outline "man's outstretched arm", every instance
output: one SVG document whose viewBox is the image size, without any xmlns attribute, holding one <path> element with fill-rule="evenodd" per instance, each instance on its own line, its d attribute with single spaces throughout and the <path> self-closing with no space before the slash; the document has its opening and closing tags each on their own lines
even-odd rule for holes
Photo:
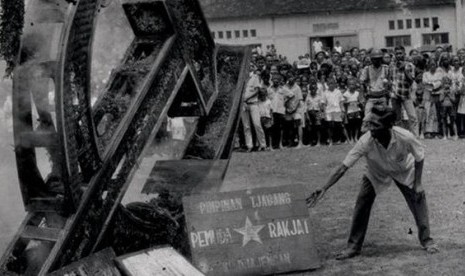
<svg viewBox="0 0 465 276">
<path fill-rule="evenodd" d="M 348 169 L 348 167 L 341 163 L 331 174 L 326 184 L 322 187 L 316 190 L 311 196 L 306 199 L 306 202 L 309 207 L 313 207 L 314 206 L 323 198 L 326 191 L 338 182 L 339 180 L 345 173 Z"/>
<path fill-rule="evenodd" d="M 311 207 L 315 206 L 323 197 L 327 190 L 337 183 L 350 167 L 351 167 L 363 156 L 365 156 L 369 148 L 369 143 L 370 139 L 369 133 L 362 136 L 355 145 L 349 152 L 341 164 L 331 173 L 329 178 L 324 186 L 318 189 L 309 197 L 306 200 L 308 206 Z"/>
<path fill-rule="evenodd" d="M 326 184 L 327 185 L 324 185 L 322 189 L 326 191 L 327 190 L 339 181 L 339 180 L 345 173 L 348 169 L 348 167 L 341 163 L 332 173 L 329 178 Z"/>
</svg>

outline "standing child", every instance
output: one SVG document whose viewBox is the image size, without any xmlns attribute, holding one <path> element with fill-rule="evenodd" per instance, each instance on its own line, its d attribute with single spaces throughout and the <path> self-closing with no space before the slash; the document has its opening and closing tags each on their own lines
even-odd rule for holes
<svg viewBox="0 0 465 276">
<path fill-rule="evenodd" d="M 330 146 L 333 144 L 335 139 L 334 134 L 336 131 L 343 132 L 345 136 L 346 140 L 348 139 L 345 130 L 343 126 L 343 121 L 344 99 L 342 93 L 337 87 L 337 81 L 333 78 L 328 78 L 327 82 L 328 88 L 323 95 L 323 101 L 325 109 L 325 114 L 327 126 L 327 132 Z"/>
<path fill-rule="evenodd" d="M 360 92 L 356 90 L 357 86 L 357 80 L 354 78 L 350 78 L 348 81 L 348 90 L 343 94 L 345 103 L 345 107 L 347 122 L 347 132 L 349 143 L 355 142 L 358 140 L 360 128 L 362 123 L 361 108 Z"/>
<path fill-rule="evenodd" d="M 444 140 L 452 138 L 452 134 L 454 134 L 454 140 L 457 140 L 457 128 L 455 123 L 456 119 L 455 102 L 456 99 L 454 91 L 451 90 L 452 82 L 449 77 L 443 77 L 443 85 L 444 89 L 442 94 L 441 94 L 439 99 L 441 106 L 441 117 L 443 120 L 442 124 L 443 126 Z M 453 133 L 451 132 L 451 128 L 453 129 Z"/>
<path fill-rule="evenodd" d="M 266 150 L 271 150 L 272 148 L 272 130 L 273 126 L 272 111 L 272 107 L 270 99 L 267 96 L 267 91 L 266 87 L 261 87 L 258 96 L 258 101 L 259 99 L 258 105 L 261 123 L 263 129 L 265 134 L 266 148 Z"/>
<path fill-rule="evenodd" d="M 308 124 L 309 134 L 316 133 L 316 146 L 320 146 L 321 136 L 321 124 L 324 116 L 323 112 L 322 97 L 321 95 L 317 93 L 318 87 L 316 79 L 310 79 L 309 86 L 309 93 L 306 98 L 305 105 L 307 110 Z"/>
</svg>

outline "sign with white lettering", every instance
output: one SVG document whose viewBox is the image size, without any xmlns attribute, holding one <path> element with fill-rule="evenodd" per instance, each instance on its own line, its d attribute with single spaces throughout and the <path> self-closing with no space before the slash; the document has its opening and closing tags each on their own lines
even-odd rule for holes
<svg viewBox="0 0 465 276">
<path fill-rule="evenodd" d="M 186 216 L 186 225 L 194 263 L 205 275 L 257 275 L 314 269 L 319 267 L 320 263 L 313 240 L 313 235 L 308 210 L 306 206 L 304 189 L 302 185 L 282 186 L 212 194 L 193 195 L 183 198 L 184 211 Z"/>
</svg>

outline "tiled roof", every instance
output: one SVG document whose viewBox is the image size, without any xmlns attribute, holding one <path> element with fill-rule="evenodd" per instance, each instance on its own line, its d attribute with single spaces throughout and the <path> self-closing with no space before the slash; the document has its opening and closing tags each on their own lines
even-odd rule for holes
<svg viewBox="0 0 465 276">
<path fill-rule="evenodd" d="M 248 18 L 252 17 L 273 16 L 278 16 L 294 14 L 308 14 L 320 12 L 343 11 L 364 11 L 380 10 L 426 6 L 454 5 L 456 0 L 200 0 L 206 18 L 232 18 L 243 17 Z"/>
</svg>

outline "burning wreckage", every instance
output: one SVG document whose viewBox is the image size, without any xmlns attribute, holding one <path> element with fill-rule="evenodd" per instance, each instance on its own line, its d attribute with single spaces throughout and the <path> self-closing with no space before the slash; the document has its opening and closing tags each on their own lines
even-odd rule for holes
<svg viewBox="0 0 465 276">
<path fill-rule="evenodd" d="M 92 48 L 98 17 L 109 1 L 89 0 L 30 0 L 24 14 L 24 26 L 14 62 L 13 81 L 13 105 L 15 150 L 19 180 L 27 215 L 3 256 L 0 269 L 2 275 L 45 275 L 69 265 L 105 248 L 112 248 L 117 256 L 163 244 L 169 244 L 189 259 L 189 253 L 181 196 L 203 189 L 213 190 L 221 184 L 229 163 L 235 131 L 238 124 L 242 92 L 248 73 L 248 47 L 215 45 L 197 0 L 123 0 L 122 7 L 135 36 L 119 65 L 113 68 L 107 84 L 93 105 L 91 103 L 91 78 Z M 180 121 L 186 126 L 179 140 L 166 134 L 167 125 Z M 47 154 L 50 163 L 44 167 L 39 161 L 39 154 Z M 48 104 L 50 86 L 54 88 L 53 105 Z M 131 196 L 127 196 L 128 190 L 138 190 Z"/>
</svg>

